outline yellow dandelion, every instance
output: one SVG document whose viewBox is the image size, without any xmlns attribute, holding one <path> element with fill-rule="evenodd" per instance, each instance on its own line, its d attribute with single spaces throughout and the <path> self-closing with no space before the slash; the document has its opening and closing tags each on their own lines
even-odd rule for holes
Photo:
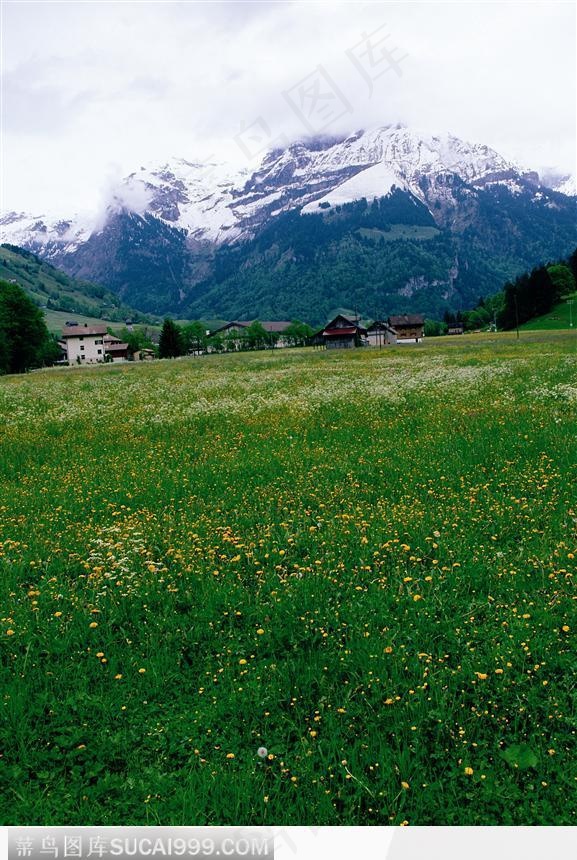
<svg viewBox="0 0 577 860">
<path fill-rule="evenodd" d="M 231 752 L 230 752 L 226 754 L 226 758 L 229 759 L 233 759 L 235 758 L 235 754 Z"/>
<path fill-rule="evenodd" d="M 464 773 L 469 776 L 473 775 L 474 771 L 472 767 L 466 766 L 464 769 Z"/>
<path fill-rule="evenodd" d="M 263 628 L 258 628 L 256 632 L 258 636 L 259 635 L 263 635 L 265 631 L 264 630 Z"/>
<path fill-rule="evenodd" d="M 483 680 L 487 679 L 488 676 L 487 673 L 486 673 L 477 672 L 475 673 L 478 679 Z"/>
<path fill-rule="evenodd" d="M 405 781 L 403 781 L 402 780 L 401 785 L 404 790 L 408 790 L 410 787 L 409 783 Z"/>
<path fill-rule="evenodd" d="M 138 671 L 140 674 L 144 674 L 146 671 L 146 669 L 144 668 L 139 668 Z"/>
<path fill-rule="evenodd" d="M 94 621 L 89 624 L 89 628 L 94 629 L 98 627 L 98 623 Z"/>
<path fill-rule="evenodd" d="M 120 673 L 115 675 L 115 679 L 118 680 L 122 679 L 122 673 L 121 675 Z"/>
<path fill-rule="evenodd" d="M 245 665 L 247 664 L 247 660 L 243 658 L 242 657 L 239 661 L 239 665 Z"/>
</svg>

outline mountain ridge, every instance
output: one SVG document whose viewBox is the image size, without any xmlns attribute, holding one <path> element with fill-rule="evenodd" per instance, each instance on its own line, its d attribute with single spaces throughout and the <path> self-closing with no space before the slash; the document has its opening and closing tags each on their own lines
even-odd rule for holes
<svg viewBox="0 0 577 860">
<path fill-rule="evenodd" d="M 441 289 L 434 303 L 455 301 L 458 307 L 470 299 L 473 290 L 497 291 L 505 278 L 545 257 L 563 256 L 574 240 L 569 223 L 574 217 L 575 199 L 543 185 L 536 171 L 526 170 L 484 144 L 471 144 L 452 135 L 420 135 L 402 125 L 391 125 L 342 137 L 299 141 L 265 154 L 256 168 L 233 169 L 222 163 L 173 159 L 158 167 L 142 167 L 130 174 L 117 186 L 103 222 L 91 229 L 87 219 L 60 218 L 52 224 L 12 213 L 0 219 L 0 237 L 29 249 L 76 276 L 103 283 L 131 304 L 153 313 L 193 311 L 228 316 L 236 308 L 251 316 L 274 307 L 275 281 L 281 281 L 286 298 L 279 306 L 284 315 L 304 305 L 298 290 L 312 289 L 292 244 L 306 245 L 298 218 L 302 218 L 315 235 L 329 237 L 322 224 L 348 218 L 349 240 L 340 237 L 337 242 L 345 269 L 347 254 L 357 254 L 351 243 L 365 247 L 364 259 L 373 261 L 363 275 L 370 280 L 377 269 L 383 279 L 383 293 L 391 310 L 412 310 L 398 307 L 395 300 L 424 301 L 428 289 L 439 285 L 438 263 L 442 263 Z M 334 260 L 335 236 L 331 252 L 321 243 L 315 256 L 307 252 L 308 263 L 319 277 L 340 267 Z M 374 218 L 345 208 L 361 200 L 393 201 Z M 430 225 L 443 233 L 443 240 L 411 236 L 399 228 L 422 225 L 425 211 Z M 380 263 L 400 253 L 406 257 L 406 278 L 390 277 Z M 349 304 L 347 294 L 359 293 L 352 269 L 331 306 Z M 386 245 L 375 256 L 361 231 L 381 228 Z M 263 250 L 261 238 L 275 222 L 284 224 L 289 233 L 276 235 L 273 244 Z M 326 303 L 322 300 L 306 304 L 319 320 Z M 234 257 L 239 269 L 223 279 L 222 272 Z M 251 308 L 249 273 L 258 273 Z M 568 178 L 556 177 L 567 188 Z M 314 227 L 310 217 L 321 219 Z"/>
</svg>

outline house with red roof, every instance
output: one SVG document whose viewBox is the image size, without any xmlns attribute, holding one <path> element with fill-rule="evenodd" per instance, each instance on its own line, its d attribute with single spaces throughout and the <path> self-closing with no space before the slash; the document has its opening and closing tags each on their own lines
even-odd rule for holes
<svg viewBox="0 0 577 860">
<path fill-rule="evenodd" d="M 367 329 L 360 325 L 358 321 L 353 321 L 341 314 L 339 314 L 327 324 L 317 338 L 317 342 L 322 342 L 327 349 L 344 348 L 352 348 L 363 345 L 366 341 L 367 333 Z"/>
</svg>

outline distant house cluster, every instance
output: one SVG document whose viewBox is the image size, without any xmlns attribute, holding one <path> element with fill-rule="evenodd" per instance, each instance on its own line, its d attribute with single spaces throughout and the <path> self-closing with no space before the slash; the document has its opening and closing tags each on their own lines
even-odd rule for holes
<svg viewBox="0 0 577 860">
<path fill-rule="evenodd" d="M 413 343 L 419 343 L 424 335 L 424 317 L 416 314 L 408 314 L 389 317 L 387 320 L 375 320 L 367 329 L 357 320 L 352 320 L 340 313 L 322 329 L 313 336 L 312 341 L 313 345 L 333 349 L 353 348 L 360 346 L 380 347 L 392 344 Z"/>
<path fill-rule="evenodd" d="M 307 325 L 293 321 L 269 321 L 251 320 L 231 321 L 199 338 L 197 348 L 189 354 L 272 347 L 279 348 L 306 344 L 329 349 L 342 349 L 358 347 L 381 347 L 393 344 L 419 343 L 424 335 L 424 317 L 417 314 L 391 316 L 384 320 L 376 320 L 366 327 L 357 319 L 351 319 L 341 313 L 311 336 L 312 329 Z M 132 360 L 144 360 L 154 358 L 156 353 L 150 349 L 142 349 L 132 355 L 129 344 L 110 334 L 105 325 L 92 325 L 69 322 L 64 327 L 59 341 L 63 354 L 63 362 L 69 365 L 85 365 Z"/>
<path fill-rule="evenodd" d="M 107 361 L 117 362 L 128 360 L 128 344 L 109 334 L 106 326 L 102 325 L 91 326 L 78 324 L 67 324 L 62 331 L 61 338 L 59 342 L 68 364 L 73 365 L 95 364 Z"/>
</svg>

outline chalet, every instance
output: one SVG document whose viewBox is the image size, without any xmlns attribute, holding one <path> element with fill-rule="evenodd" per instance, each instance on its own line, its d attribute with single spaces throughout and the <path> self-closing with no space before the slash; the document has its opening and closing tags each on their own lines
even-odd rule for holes
<svg viewBox="0 0 577 860">
<path fill-rule="evenodd" d="M 397 340 L 397 331 L 389 325 L 386 321 L 375 321 L 367 328 L 367 340 L 369 345 L 379 347 L 392 344 L 396 344 Z"/>
<path fill-rule="evenodd" d="M 328 323 L 322 331 L 318 333 L 322 338 L 322 342 L 327 349 L 340 348 L 352 348 L 363 345 L 366 341 L 367 329 L 362 326 L 356 321 L 351 320 L 340 314 Z"/>
<path fill-rule="evenodd" d="M 459 322 L 455 322 L 457 323 L 452 323 L 448 324 L 447 333 L 449 335 L 462 335 L 464 332 L 464 324 Z"/>
<path fill-rule="evenodd" d="M 390 316 L 387 323 L 396 331 L 397 337 L 397 343 L 417 343 L 421 341 L 424 336 L 424 316 L 417 314 L 406 314 L 402 315 Z"/>
</svg>

